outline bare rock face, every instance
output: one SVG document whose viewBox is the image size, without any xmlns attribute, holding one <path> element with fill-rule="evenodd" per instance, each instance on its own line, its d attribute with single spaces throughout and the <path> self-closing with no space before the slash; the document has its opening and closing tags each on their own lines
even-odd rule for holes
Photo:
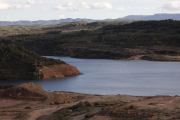
<svg viewBox="0 0 180 120">
<path fill-rule="evenodd" d="M 44 77 L 43 79 L 47 79 L 58 78 L 63 78 L 67 76 L 69 76 L 78 75 L 82 73 L 75 67 L 71 65 L 67 64 L 62 64 L 58 65 L 53 65 L 48 67 L 44 66 L 42 66 L 44 67 L 39 69 L 41 70 Z"/>
</svg>

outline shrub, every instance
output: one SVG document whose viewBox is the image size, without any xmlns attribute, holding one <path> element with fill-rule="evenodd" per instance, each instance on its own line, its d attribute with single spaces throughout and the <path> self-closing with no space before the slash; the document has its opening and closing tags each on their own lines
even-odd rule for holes
<svg viewBox="0 0 180 120">
<path fill-rule="evenodd" d="M 136 106 L 133 105 L 129 106 L 129 109 L 135 109 L 135 107 Z"/>
</svg>

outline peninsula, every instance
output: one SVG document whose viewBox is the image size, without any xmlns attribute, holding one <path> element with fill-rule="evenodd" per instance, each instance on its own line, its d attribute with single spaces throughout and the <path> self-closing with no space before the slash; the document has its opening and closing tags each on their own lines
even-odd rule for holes
<svg viewBox="0 0 180 120">
<path fill-rule="evenodd" d="M 77 75 L 82 73 L 75 67 L 66 63 L 66 62 L 59 60 L 52 59 L 43 57 L 39 55 L 34 52 L 27 50 L 22 46 L 11 44 L 7 45 L 1 44 L 0 47 L 0 80 L 24 80 L 43 79 L 58 78 L 62 78 L 68 76 Z"/>
</svg>

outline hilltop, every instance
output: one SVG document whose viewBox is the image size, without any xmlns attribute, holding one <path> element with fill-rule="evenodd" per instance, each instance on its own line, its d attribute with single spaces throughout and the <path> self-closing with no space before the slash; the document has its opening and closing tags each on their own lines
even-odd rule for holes
<svg viewBox="0 0 180 120">
<path fill-rule="evenodd" d="M 129 15 L 122 18 L 122 19 L 137 20 L 164 20 L 169 19 L 176 20 L 180 20 L 180 14 L 156 14 L 152 15 Z"/>
<path fill-rule="evenodd" d="M 1 43 L 0 46 L 0 80 L 24 80 L 39 79 L 58 78 L 64 77 L 66 76 L 80 74 L 80 73 L 75 67 L 68 64 L 63 61 L 59 60 L 52 59 L 43 57 L 31 51 L 27 50 L 22 46 L 12 44 L 6 45 L 5 45 Z M 48 68 L 52 69 L 51 70 L 51 72 L 47 73 L 46 70 Z M 67 72 L 63 70 L 66 68 L 68 68 Z M 58 70 L 57 74 L 55 71 L 57 71 Z M 47 76 L 48 74 L 48 78 Z"/>
</svg>

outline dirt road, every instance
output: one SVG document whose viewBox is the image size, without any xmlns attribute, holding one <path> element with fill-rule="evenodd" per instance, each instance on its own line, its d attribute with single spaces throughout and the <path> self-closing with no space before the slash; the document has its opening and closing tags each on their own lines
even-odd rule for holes
<svg viewBox="0 0 180 120">
<path fill-rule="evenodd" d="M 43 115 L 49 115 L 58 110 L 63 108 L 70 107 L 78 103 L 79 102 L 73 102 L 75 103 L 63 104 L 51 106 L 53 105 L 50 106 L 49 104 L 46 108 L 43 109 L 41 109 L 35 110 L 33 111 L 28 114 L 30 117 L 29 116 L 28 120 L 34 120 L 39 117 Z"/>
</svg>

